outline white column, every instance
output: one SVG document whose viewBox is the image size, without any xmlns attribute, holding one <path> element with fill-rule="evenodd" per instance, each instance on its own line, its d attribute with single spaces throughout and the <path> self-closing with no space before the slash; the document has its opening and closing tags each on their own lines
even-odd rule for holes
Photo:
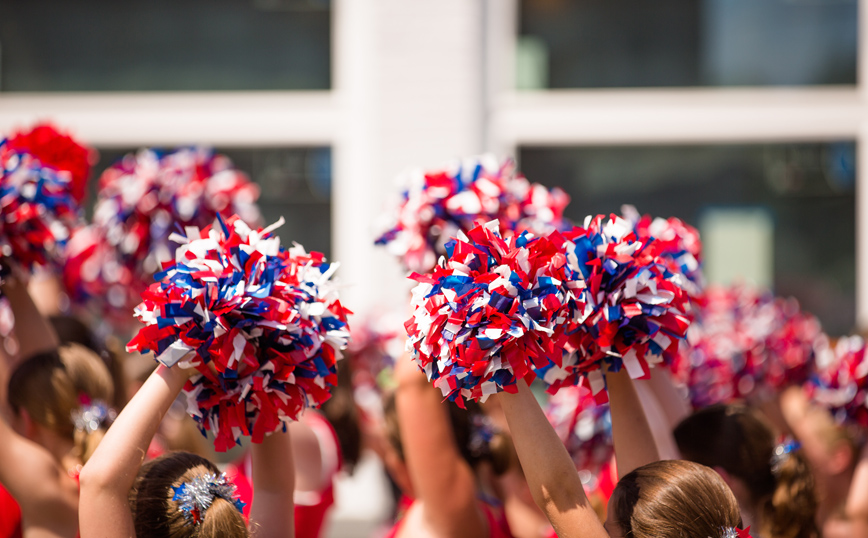
<svg viewBox="0 0 868 538">
<path fill-rule="evenodd" d="M 409 285 L 396 261 L 372 243 L 375 235 L 373 224 L 385 209 L 387 198 L 398 190 L 393 181 L 399 172 L 411 166 L 434 166 L 452 158 L 481 152 L 483 148 L 483 45 L 485 40 L 482 0 L 337 0 L 333 3 L 334 59 L 334 87 L 339 104 L 339 119 L 333 157 L 333 239 L 335 259 L 342 261 L 341 279 L 347 286 L 344 291 L 345 303 L 361 315 L 378 307 L 406 308 Z"/>
</svg>

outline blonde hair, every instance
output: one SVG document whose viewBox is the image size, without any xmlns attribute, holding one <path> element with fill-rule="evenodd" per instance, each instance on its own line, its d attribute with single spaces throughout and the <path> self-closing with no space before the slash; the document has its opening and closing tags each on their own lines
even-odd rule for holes
<svg viewBox="0 0 868 538">
<path fill-rule="evenodd" d="M 162 456 L 143 465 L 130 493 L 130 504 L 134 519 L 136 536 L 154 538 L 247 538 L 249 534 L 243 516 L 232 502 L 216 496 L 203 515 L 201 523 L 195 524 L 190 522 L 177 501 L 173 500 L 175 488 L 207 474 L 220 474 L 215 465 L 205 458 L 186 452 L 174 452 Z"/>
<path fill-rule="evenodd" d="M 93 352 L 79 344 L 67 344 L 54 351 L 37 354 L 23 361 L 15 370 L 9 379 L 8 400 L 13 411 L 17 414 L 25 410 L 32 420 L 74 443 L 74 455 L 85 463 L 93 453 L 108 427 L 105 423 L 95 428 L 76 428 L 72 415 L 81 408 L 84 401 L 109 403 L 115 394 L 111 375 L 101 359 Z"/>
</svg>

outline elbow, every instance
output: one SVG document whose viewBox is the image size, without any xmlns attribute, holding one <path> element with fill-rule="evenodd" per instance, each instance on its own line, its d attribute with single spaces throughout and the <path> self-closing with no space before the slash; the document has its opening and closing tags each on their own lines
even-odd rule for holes
<svg viewBox="0 0 868 538">
<path fill-rule="evenodd" d="M 107 466 L 99 464 L 99 460 L 91 459 L 81 470 L 78 478 L 80 493 L 83 495 L 89 492 L 101 491 L 118 488 L 122 481 L 122 473 L 115 473 Z"/>
</svg>

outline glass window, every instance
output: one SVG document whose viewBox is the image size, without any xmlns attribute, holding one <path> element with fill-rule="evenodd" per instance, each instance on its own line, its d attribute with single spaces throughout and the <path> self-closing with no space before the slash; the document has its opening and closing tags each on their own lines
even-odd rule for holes
<svg viewBox="0 0 868 538">
<path fill-rule="evenodd" d="M 293 241 L 300 243 L 309 251 L 314 250 L 324 253 L 331 262 L 331 148 L 297 148 L 216 148 L 217 152 L 228 156 L 237 168 L 245 172 L 261 189 L 259 204 L 265 226 L 275 222 L 282 216 L 287 222 L 275 232 L 280 236 L 283 245 L 290 246 Z M 136 148 L 120 149 L 114 148 L 108 149 L 99 149 L 99 160 L 92 175 L 90 192 L 92 208 L 99 176 L 107 167 L 127 153 L 135 152 Z"/>
<path fill-rule="evenodd" d="M 733 276 L 732 264 L 741 268 L 740 274 L 771 284 L 778 295 L 797 297 L 804 309 L 818 316 L 829 334 L 847 334 L 855 325 L 855 143 L 839 143 L 640 147 L 589 147 L 559 148 L 525 147 L 520 150 L 520 168 L 530 180 L 564 188 L 573 198 L 566 215 L 578 223 L 588 214 L 620 213 L 621 204 L 634 204 L 640 212 L 663 217 L 675 216 L 699 228 L 705 243 L 705 268 L 708 278 L 726 282 Z M 763 279 L 762 271 L 771 273 Z"/>
<path fill-rule="evenodd" d="M 738 86 L 856 84 L 857 0 L 818 1 L 814 0 L 632 0 L 607 1 L 521 0 L 520 31 L 517 55 L 517 84 L 520 89 L 687 86 Z"/>
<path fill-rule="evenodd" d="M 328 0 L 153 0 L 146 2 L 121 2 L 109 0 L 33 0 L 0 3 L 0 88 L 4 91 L 179 91 L 236 90 L 303 90 L 326 89 L 330 88 L 330 9 Z"/>
</svg>

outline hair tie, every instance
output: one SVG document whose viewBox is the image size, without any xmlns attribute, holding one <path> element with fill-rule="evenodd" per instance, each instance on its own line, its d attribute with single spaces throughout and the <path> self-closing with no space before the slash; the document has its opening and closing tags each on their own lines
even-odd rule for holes
<svg viewBox="0 0 868 538">
<path fill-rule="evenodd" d="M 117 413 L 103 400 L 91 400 L 85 395 L 80 395 L 79 400 L 81 405 L 78 409 L 74 409 L 71 413 L 71 417 L 75 430 L 81 432 L 93 433 L 101 427 L 110 423 L 116 418 Z"/>
<path fill-rule="evenodd" d="M 741 529 L 737 527 L 730 527 L 724 528 L 721 538 L 752 538 L 750 535 L 750 525 L 745 529 Z"/>
<path fill-rule="evenodd" d="M 204 520 L 205 513 L 217 496 L 233 504 L 238 511 L 243 513 L 244 503 L 236 497 L 236 486 L 227 480 L 225 473 L 218 476 L 213 474 L 204 474 L 173 488 L 174 492 L 173 500 L 179 503 L 178 509 L 183 512 L 188 522 L 198 525 Z"/>
<path fill-rule="evenodd" d="M 789 457 L 792 452 L 801 448 L 801 443 L 791 438 L 786 438 L 784 441 L 775 446 L 771 460 L 771 469 L 773 474 L 777 477 L 783 464 Z"/>
<path fill-rule="evenodd" d="M 480 412 L 479 414 L 473 414 L 471 421 L 471 432 L 469 446 L 470 451 L 473 456 L 478 458 L 490 452 L 490 444 L 497 432 L 497 431 L 489 417 Z"/>
</svg>

